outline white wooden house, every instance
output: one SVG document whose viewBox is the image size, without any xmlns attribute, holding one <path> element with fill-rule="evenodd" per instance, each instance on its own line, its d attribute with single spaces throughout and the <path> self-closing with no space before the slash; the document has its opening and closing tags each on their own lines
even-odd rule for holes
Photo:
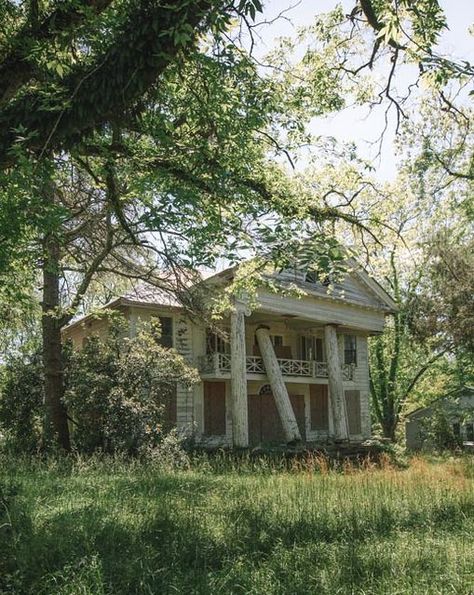
<svg viewBox="0 0 474 595">
<path fill-rule="evenodd" d="M 304 290 L 304 296 L 266 289 L 259 290 L 255 306 L 251 310 L 245 301 L 235 301 L 233 310 L 222 322 L 224 334 L 212 332 L 190 318 L 183 306 L 168 296 L 156 290 L 120 297 L 107 306 L 119 310 L 129 319 L 132 334 L 141 322 L 158 315 L 163 331 L 161 341 L 166 346 L 173 347 L 200 371 L 201 382 L 189 390 L 179 385 L 168 416 L 180 428 L 193 433 L 197 442 L 203 445 L 244 447 L 262 444 L 280 444 L 300 441 L 319 444 L 333 441 L 360 442 L 371 436 L 367 337 L 383 332 L 386 315 L 394 311 L 397 304 L 361 267 L 354 267 L 341 282 L 330 289 L 313 274 L 295 270 L 287 270 L 274 276 L 282 289 L 292 284 Z M 78 348 L 87 336 L 106 332 L 106 321 L 86 316 L 70 325 L 64 332 Z M 202 282 L 210 285 L 231 283 L 235 270 L 227 269 Z"/>
</svg>

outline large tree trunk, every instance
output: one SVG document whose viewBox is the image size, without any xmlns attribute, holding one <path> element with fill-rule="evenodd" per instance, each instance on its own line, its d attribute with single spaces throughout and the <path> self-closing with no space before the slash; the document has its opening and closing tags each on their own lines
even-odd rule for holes
<svg viewBox="0 0 474 595">
<path fill-rule="evenodd" d="M 44 441 L 46 445 L 56 442 L 65 450 L 70 450 L 70 440 L 66 408 L 62 400 L 64 391 L 60 314 L 59 291 L 59 267 L 60 247 L 59 242 L 54 235 L 49 235 L 44 239 L 43 279 L 42 324 L 43 362 L 45 384 L 44 388 L 45 402 Z"/>
</svg>

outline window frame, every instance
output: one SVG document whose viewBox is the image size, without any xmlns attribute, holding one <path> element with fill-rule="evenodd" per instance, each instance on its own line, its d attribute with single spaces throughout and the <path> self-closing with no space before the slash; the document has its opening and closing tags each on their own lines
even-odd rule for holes
<svg viewBox="0 0 474 595">
<path fill-rule="evenodd" d="M 210 329 L 206 329 L 206 355 L 210 355 L 214 353 L 219 353 L 227 355 L 230 355 L 230 342 L 226 340 Z M 226 333 L 226 328 L 222 330 Z"/>
<path fill-rule="evenodd" d="M 331 283 L 331 276 L 328 274 L 321 277 L 318 271 L 312 270 L 306 270 L 304 277 L 304 282 L 310 285 L 328 287 Z"/>
<path fill-rule="evenodd" d="M 349 334 L 344 334 L 343 345 L 344 352 L 344 356 L 343 360 L 345 365 L 353 365 L 357 366 L 358 357 L 357 348 L 357 335 Z M 347 347 L 347 341 L 352 339 L 354 340 L 353 345 Z"/>
<path fill-rule="evenodd" d="M 305 361 L 313 361 L 321 363 L 324 363 L 326 360 L 325 348 L 323 339 L 319 337 L 311 335 L 312 336 L 301 335 L 300 346 L 301 359 Z M 314 357 L 308 357 L 308 343 L 312 343 L 309 345 L 309 349 L 314 355 Z M 321 359 L 318 358 L 320 354 Z"/>
<path fill-rule="evenodd" d="M 151 321 L 158 319 L 160 324 L 161 334 L 159 338 L 155 338 L 156 342 L 161 346 L 165 348 L 173 348 L 175 341 L 175 325 L 173 316 L 165 314 L 151 314 Z M 170 333 L 164 333 L 165 324 L 163 324 L 163 320 L 169 320 L 170 324 Z M 168 337 L 169 341 L 163 340 Z M 169 342 L 171 344 L 166 344 Z"/>
</svg>

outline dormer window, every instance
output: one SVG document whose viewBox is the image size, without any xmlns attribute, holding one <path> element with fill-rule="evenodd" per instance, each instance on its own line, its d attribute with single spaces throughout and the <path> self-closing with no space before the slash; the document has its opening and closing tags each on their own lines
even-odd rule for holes
<svg viewBox="0 0 474 595">
<path fill-rule="evenodd" d="M 317 271 L 308 270 L 305 275 L 305 282 L 309 284 L 316 285 L 320 284 L 326 287 L 330 286 L 330 277 L 327 275 L 322 277 Z"/>
</svg>

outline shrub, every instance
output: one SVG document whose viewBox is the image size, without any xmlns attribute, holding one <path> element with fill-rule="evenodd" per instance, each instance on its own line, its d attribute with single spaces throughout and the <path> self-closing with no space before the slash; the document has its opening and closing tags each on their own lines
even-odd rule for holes
<svg viewBox="0 0 474 595">
<path fill-rule="evenodd" d="M 462 448 L 462 437 L 454 431 L 453 422 L 453 415 L 449 410 L 445 410 L 442 406 L 436 405 L 433 408 L 432 415 L 428 416 L 422 420 L 422 434 L 424 445 L 429 448 L 433 448 L 440 451 L 450 450 L 451 451 L 457 450 Z"/>
<path fill-rule="evenodd" d="M 33 452 L 39 448 L 42 428 L 43 406 L 43 379 L 41 361 L 41 356 L 36 352 L 29 355 L 22 354 L 10 357 L 4 365 L 0 375 L 0 431 L 4 448 L 15 452 Z"/>
<path fill-rule="evenodd" d="M 131 454 L 142 454 L 159 444 L 165 434 L 165 410 L 167 402 L 171 399 L 178 383 L 189 386 L 198 381 L 198 375 L 175 350 L 163 347 L 158 343 L 159 329 L 156 322 L 142 327 L 136 337 L 130 338 L 123 323 L 115 321 L 111 325 L 107 338 L 100 340 L 95 337 L 89 338 L 82 350 L 71 352 L 65 375 L 66 379 L 65 402 L 74 420 L 73 441 L 76 448 L 83 452 L 92 452 L 99 449 L 107 453 L 124 452 Z"/>
</svg>

